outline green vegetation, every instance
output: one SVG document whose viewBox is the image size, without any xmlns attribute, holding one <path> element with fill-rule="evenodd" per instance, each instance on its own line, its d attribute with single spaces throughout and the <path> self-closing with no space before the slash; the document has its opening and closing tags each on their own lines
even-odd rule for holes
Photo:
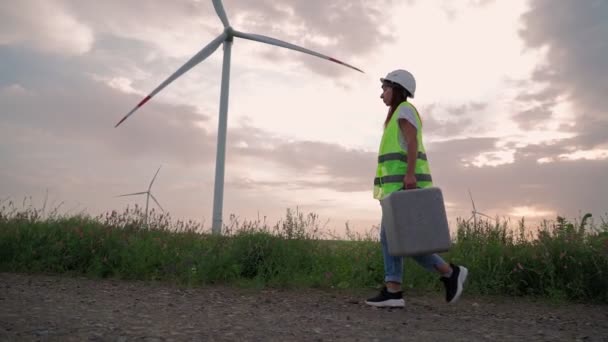
<svg viewBox="0 0 608 342">
<path fill-rule="evenodd" d="M 328 239 L 316 215 L 287 210 L 285 219 L 271 226 L 259 220 L 239 222 L 235 216 L 231 217 L 222 237 L 208 234 L 195 222 L 173 221 L 170 216 L 151 212 L 148 227 L 143 226 L 143 214 L 140 208 L 128 209 L 123 213 L 113 212 L 96 218 L 83 214 L 69 216 L 32 208 L 17 209 L 11 201 L 0 207 L 0 272 L 32 272 L 82 274 L 92 277 L 111 277 L 125 279 L 160 280 L 189 285 L 224 283 L 253 286 L 360 288 L 378 286 L 383 279 L 383 264 L 376 228 L 364 234 L 355 234 L 347 228 L 346 240 Z M 550 298 L 591 301 L 608 303 L 608 223 L 604 220 L 595 225 L 587 214 L 581 221 L 572 223 L 559 216 L 555 222 L 545 222 L 533 232 L 520 221 L 519 231 L 510 229 L 506 223 L 477 222 L 477 226 L 459 220 L 452 250 L 444 255 L 448 260 L 466 265 L 471 271 L 467 289 L 469 293 L 504 295 L 530 295 Z M 440 286 L 437 276 L 423 270 L 408 258 L 406 262 L 405 287 L 436 291 Z"/>
</svg>

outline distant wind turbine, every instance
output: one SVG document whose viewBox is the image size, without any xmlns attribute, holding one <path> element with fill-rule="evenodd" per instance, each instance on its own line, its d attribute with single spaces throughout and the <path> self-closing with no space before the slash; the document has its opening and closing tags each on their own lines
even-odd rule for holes
<svg viewBox="0 0 608 342">
<path fill-rule="evenodd" d="M 490 216 L 476 210 L 475 204 L 470 190 L 468 190 L 469 196 L 470 197 L 473 209 L 471 213 L 472 213 L 472 216 L 468 219 L 466 220 L 467 224 L 472 218 L 474 221 L 474 227 L 478 226 L 477 225 L 477 215 L 479 215 L 485 217 L 489 219 L 494 220 L 494 218 L 490 217 Z"/>
<path fill-rule="evenodd" d="M 160 170 L 160 169 L 163 166 L 159 167 L 156 173 L 152 179 L 147 190 L 147 191 L 140 192 L 120 195 L 116 197 L 122 197 L 140 195 L 146 195 L 146 203 L 144 221 L 144 222 L 147 227 L 148 221 L 148 215 L 149 201 L 151 197 L 152 199 L 161 210 L 164 214 L 164 210 L 157 200 L 151 192 L 151 189 L 154 182 Z"/>
<path fill-rule="evenodd" d="M 290 49 L 331 61 L 363 73 L 363 71 L 355 67 L 323 54 L 289 43 L 273 38 L 256 34 L 244 33 L 233 29 L 230 25 L 221 0 L 211 0 L 216 12 L 224 26 L 224 31 L 196 54 L 141 101 L 116 124 L 115 128 L 169 84 L 211 55 L 220 45 L 224 46 L 219 114 L 215 178 L 212 230 L 216 234 L 221 234 L 223 198 L 225 154 L 229 89 L 231 48 L 234 37 L 241 38 Z"/>
</svg>

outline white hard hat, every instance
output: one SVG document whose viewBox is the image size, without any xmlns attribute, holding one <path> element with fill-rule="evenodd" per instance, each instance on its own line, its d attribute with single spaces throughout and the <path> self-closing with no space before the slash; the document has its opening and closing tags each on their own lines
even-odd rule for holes
<svg viewBox="0 0 608 342">
<path fill-rule="evenodd" d="M 414 98 L 416 87 L 416 82 L 413 75 L 409 72 L 405 70 L 399 69 L 388 73 L 386 77 L 379 80 L 382 82 L 389 81 L 398 84 L 408 91 L 413 99 Z"/>
</svg>

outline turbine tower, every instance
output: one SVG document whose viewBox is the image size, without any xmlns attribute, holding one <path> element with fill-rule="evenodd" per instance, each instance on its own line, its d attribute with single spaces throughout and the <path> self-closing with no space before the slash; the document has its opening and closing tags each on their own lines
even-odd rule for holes
<svg viewBox="0 0 608 342">
<path fill-rule="evenodd" d="M 214 8 L 224 27 L 224 31 L 196 54 L 141 101 L 114 126 L 117 127 L 138 109 L 169 84 L 211 55 L 222 43 L 224 50 L 222 72 L 217 144 L 214 195 L 212 233 L 221 234 L 223 202 L 226 137 L 230 71 L 231 48 L 234 37 L 250 40 L 294 50 L 321 58 L 350 68 L 360 72 L 364 72 L 353 66 L 323 54 L 286 42 L 273 38 L 261 35 L 241 32 L 236 30 L 231 27 L 221 0 L 212 0 Z"/>
</svg>

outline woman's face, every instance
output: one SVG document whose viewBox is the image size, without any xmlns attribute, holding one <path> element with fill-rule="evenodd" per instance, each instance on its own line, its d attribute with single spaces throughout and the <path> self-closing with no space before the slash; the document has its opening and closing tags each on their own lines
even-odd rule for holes
<svg viewBox="0 0 608 342">
<path fill-rule="evenodd" d="M 392 102 L 393 92 L 393 88 L 384 84 L 382 86 L 382 92 L 380 96 L 380 97 L 387 106 L 390 106 Z"/>
</svg>

